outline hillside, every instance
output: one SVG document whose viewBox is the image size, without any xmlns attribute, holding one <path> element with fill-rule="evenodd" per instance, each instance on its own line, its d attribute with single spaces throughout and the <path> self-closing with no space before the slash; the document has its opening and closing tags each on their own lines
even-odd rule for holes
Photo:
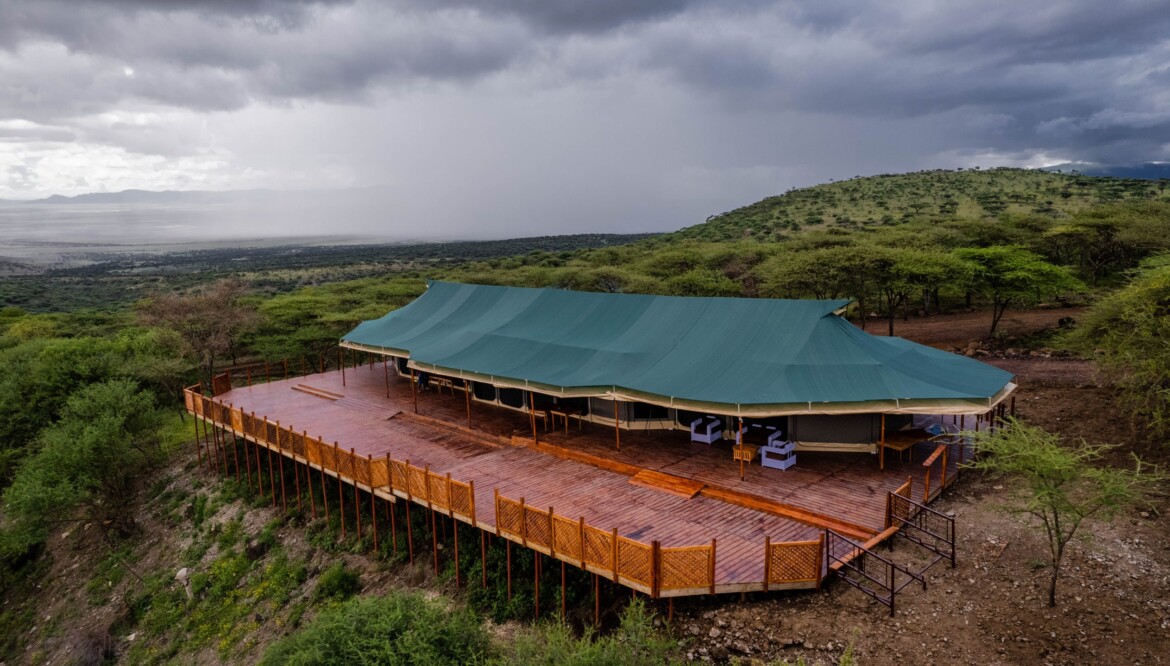
<svg viewBox="0 0 1170 666">
<path fill-rule="evenodd" d="M 672 237 L 712 241 L 734 240 L 753 237 L 764 241 L 780 237 L 786 232 L 812 227 L 854 227 L 893 224 L 914 219 L 989 218 L 1004 213 L 1036 213 L 1049 215 L 1072 212 L 1099 205 L 1125 201 L 1170 199 L 1170 181 L 1098 177 L 1025 169 L 999 168 L 990 170 L 930 171 L 860 177 L 789 191 L 713 217 L 706 222 L 677 231 Z"/>
</svg>

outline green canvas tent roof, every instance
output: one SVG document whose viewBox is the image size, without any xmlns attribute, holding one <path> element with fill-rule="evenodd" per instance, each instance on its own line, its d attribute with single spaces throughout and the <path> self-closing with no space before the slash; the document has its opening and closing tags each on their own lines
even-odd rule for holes
<svg viewBox="0 0 1170 666">
<path fill-rule="evenodd" d="M 409 358 L 411 367 L 554 395 L 615 398 L 701 411 L 748 416 L 877 412 L 970 414 L 983 413 L 1014 389 L 1011 374 L 971 359 L 897 338 L 870 336 L 838 315 L 850 301 L 680 297 L 598 293 L 431 282 L 426 292 L 410 304 L 379 319 L 363 322 L 341 339 L 345 347 Z"/>
</svg>

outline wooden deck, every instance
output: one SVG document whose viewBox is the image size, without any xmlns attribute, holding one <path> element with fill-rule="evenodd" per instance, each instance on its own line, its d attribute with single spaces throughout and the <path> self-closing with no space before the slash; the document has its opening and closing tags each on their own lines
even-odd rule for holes
<svg viewBox="0 0 1170 666">
<path fill-rule="evenodd" d="M 416 416 L 409 383 L 378 365 L 346 369 L 345 379 L 336 371 L 234 389 L 216 397 L 219 402 L 339 446 L 360 456 L 388 457 L 464 481 L 473 481 L 479 526 L 495 531 L 494 493 L 607 530 L 614 528 L 621 537 L 671 548 L 718 542 L 714 576 L 716 592 L 766 589 L 765 538 L 773 544 L 816 541 L 827 527 L 863 542 L 885 529 L 886 496 L 911 478 L 916 500 L 920 498 L 925 472 L 921 464 L 935 447 L 921 446 L 912 463 L 889 459 L 883 472 L 874 455 L 849 453 L 799 453 L 797 465 L 785 471 L 751 465 L 742 481 L 728 444 L 692 444 L 684 431 L 621 431 L 621 451 L 615 450 L 614 428 L 587 423 L 581 428 L 545 430 L 538 420 L 538 442 L 533 442 L 530 415 L 472 402 L 470 427 L 463 392 L 420 392 Z M 814 582 L 774 586 L 770 589 L 816 586 Z"/>
</svg>

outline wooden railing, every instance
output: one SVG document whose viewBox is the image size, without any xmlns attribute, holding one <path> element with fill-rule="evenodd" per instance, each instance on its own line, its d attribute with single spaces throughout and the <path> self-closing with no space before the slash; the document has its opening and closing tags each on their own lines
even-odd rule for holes
<svg viewBox="0 0 1170 666">
<path fill-rule="evenodd" d="M 657 540 L 647 543 L 621 536 L 616 529 L 605 530 L 586 523 L 584 517 L 574 519 L 556 514 L 552 507 L 546 510 L 527 504 L 523 498 L 517 501 L 498 494 L 498 490 L 495 494 L 497 534 L 519 542 L 526 547 L 576 565 L 653 596 L 676 596 L 705 592 L 714 593 L 715 539 L 704 545 L 662 548 Z"/>
<path fill-rule="evenodd" d="M 818 589 L 823 576 L 825 541 L 824 532 L 815 540 L 800 542 L 785 542 L 772 544 L 769 538 L 765 538 L 765 574 L 764 589 L 787 587 L 802 583 L 815 583 Z"/>
<path fill-rule="evenodd" d="M 655 597 L 665 597 L 718 592 L 715 581 L 716 543 L 663 548 L 657 540 L 647 543 L 619 535 L 617 528 L 606 530 L 586 523 L 583 516 L 575 519 L 556 514 L 552 507 L 544 509 L 501 496 L 495 491 L 495 532 L 536 550 Z M 184 403 L 191 413 L 268 448 L 369 490 L 392 494 L 477 526 L 474 482 L 461 480 L 386 455 L 382 457 L 363 456 L 334 444 L 201 394 L 201 384 L 184 389 Z M 824 536 L 814 541 L 775 543 L 765 539 L 765 590 L 818 585 L 824 577 Z M 734 591 L 742 591 L 750 586 L 738 585 Z"/>
<path fill-rule="evenodd" d="M 947 451 L 948 447 L 944 444 L 940 444 L 936 449 L 921 465 L 926 469 L 924 481 L 923 498 L 923 503 L 929 502 L 933 497 L 931 493 L 931 474 L 934 463 L 941 458 L 941 472 L 938 485 L 935 495 L 941 493 L 946 480 L 947 460 Z"/>
</svg>

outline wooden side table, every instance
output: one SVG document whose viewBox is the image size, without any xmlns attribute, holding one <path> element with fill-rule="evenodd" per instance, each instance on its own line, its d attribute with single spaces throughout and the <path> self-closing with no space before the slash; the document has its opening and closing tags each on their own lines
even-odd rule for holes
<svg viewBox="0 0 1170 666">
<path fill-rule="evenodd" d="M 759 447 L 746 444 L 742 444 L 732 447 L 733 459 L 740 462 L 741 480 L 745 480 L 745 465 L 750 463 L 758 456 Z"/>
</svg>

